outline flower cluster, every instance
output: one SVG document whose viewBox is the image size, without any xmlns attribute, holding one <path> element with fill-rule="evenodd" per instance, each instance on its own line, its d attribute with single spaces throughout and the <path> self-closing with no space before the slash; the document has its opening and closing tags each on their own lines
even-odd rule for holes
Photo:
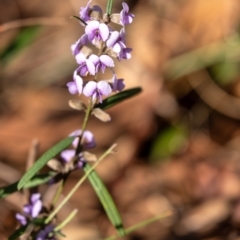
<svg viewBox="0 0 240 240">
<path fill-rule="evenodd" d="M 68 82 L 67 85 L 68 89 L 71 94 L 83 94 L 87 97 L 91 98 L 95 101 L 102 102 L 102 98 L 107 96 L 114 92 L 123 90 L 125 86 L 123 80 L 118 78 L 114 70 L 113 69 L 115 65 L 112 57 L 116 58 L 120 61 L 124 59 L 130 59 L 132 49 L 126 46 L 125 33 L 125 25 L 132 23 L 134 16 L 133 14 L 129 13 L 129 6 L 125 3 L 122 4 L 123 8 L 119 14 L 113 14 L 109 16 L 106 14 L 103 15 L 102 9 L 98 6 L 94 6 L 90 7 L 91 0 L 90 0 L 85 8 L 81 8 L 79 13 L 80 17 L 80 23 L 85 26 L 85 32 L 76 43 L 71 46 L 72 52 L 79 66 L 78 66 L 73 75 L 73 81 Z M 97 80 L 98 73 L 104 73 L 107 68 L 112 72 L 113 76 L 110 80 Z M 108 24 L 112 22 L 121 25 L 122 27 L 121 31 L 114 31 Z M 99 51 L 98 55 L 94 54 L 92 50 L 87 45 L 95 46 Z M 94 76 L 92 81 L 83 81 L 83 77 L 89 75 Z"/>
<path fill-rule="evenodd" d="M 24 215 L 19 213 L 16 214 L 16 218 L 20 223 L 22 225 L 26 225 L 28 221 L 28 219 L 32 219 L 36 218 L 39 214 L 42 208 L 42 202 L 40 199 L 41 195 L 38 193 L 34 193 L 36 194 L 32 194 L 30 198 L 30 203 L 25 205 L 24 205 L 23 209 Z"/>
<path fill-rule="evenodd" d="M 18 221 L 19 221 L 21 225 L 25 226 L 26 225 L 32 220 L 33 220 L 40 216 L 39 215 L 43 207 L 42 200 L 41 202 L 41 197 L 40 193 L 35 193 L 31 195 L 29 204 L 24 205 L 23 210 L 24 214 L 17 213 L 15 216 Z M 54 230 L 54 226 L 50 224 L 51 225 L 45 225 L 44 228 L 34 234 L 36 234 L 36 240 L 53 240 L 55 239 L 53 231 Z"/>
<path fill-rule="evenodd" d="M 71 137 L 75 137 L 73 143 L 72 141 L 71 149 L 66 149 L 64 150 L 60 153 L 61 161 L 58 159 L 51 159 L 47 164 L 49 167 L 59 173 L 61 175 L 57 175 L 51 179 L 49 183 L 52 184 L 57 182 L 61 179 L 67 174 L 72 171 L 83 168 L 86 162 L 92 161 L 96 161 L 96 157 L 95 155 L 88 152 L 86 150 L 94 148 L 96 144 L 94 136 L 91 131 L 85 130 L 84 132 L 81 129 L 77 130 L 68 135 Z M 80 143 L 78 142 L 81 141 Z"/>
<path fill-rule="evenodd" d="M 76 160 L 73 163 L 73 169 L 80 168 L 82 168 L 83 167 L 85 162 L 89 160 L 85 158 L 83 150 L 85 150 L 93 148 L 97 145 L 96 144 L 93 134 L 89 131 L 87 130 L 82 133 L 82 130 L 79 129 L 71 133 L 69 136 L 73 136 L 76 137 L 72 143 L 72 145 L 74 149 L 69 149 L 62 151 L 60 155 L 64 162 L 65 163 L 69 163 L 75 156 L 76 150 L 78 146 L 79 138 L 80 135 L 82 134 L 81 149 L 80 153 L 76 156 Z"/>
</svg>

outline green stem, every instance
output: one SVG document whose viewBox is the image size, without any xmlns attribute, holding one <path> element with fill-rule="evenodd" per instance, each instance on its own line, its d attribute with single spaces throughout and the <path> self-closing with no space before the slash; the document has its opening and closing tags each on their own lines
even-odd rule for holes
<svg viewBox="0 0 240 240">
<path fill-rule="evenodd" d="M 167 212 L 167 213 L 159 215 L 149 219 L 145 220 L 130 227 L 126 229 L 125 228 L 125 233 L 128 234 L 138 229 L 148 225 L 161 219 L 168 217 L 172 215 L 172 212 Z M 118 235 L 114 235 L 104 239 L 105 240 L 114 240 L 120 237 Z"/>
<path fill-rule="evenodd" d="M 47 224 L 51 221 L 54 217 L 61 209 L 67 202 L 78 189 L 82 183 L 86 180 L 88 176 L 91 172 L 91 171 L 95 169 L 100 162 L 109 154 L 111 153 L 113 149 L 116 145 L 117 144 L 113 144 L 98 160 L 91 168 L 90 170 L 86 172 L 86 173 L 76 184 L 68 194 L 65 198 L 54 210 L 48 217 L 45 221 L 44 223 Z"/>
<path fill-rule="evenodd" d="M 75 156 L 76 154 L 76 156 L 81 152 L 82 148 L 81 150 L 81 145 L 82 139 L 84 132 L 86 129 L 90 114 L 91 114 L 92 108 L 92 99 L 90 99 L 90 101 L 88 105 L 84 119 L 81 130 L 82 130 L 81 137 L 80 135 L 78 145 L 77 147 Z"/>
<path fill-rule="evenodd" d="M 62 191 L 63 187 L 63 180 L 60 181 L 62 182 L 60 182 L 54 197 L 53 200 L 53 207 L 55 205 L 58 200 L 59 197 Z"/>
<path fill-rule="evenodd" d="M 54 229 L 55 232 L 58 231 L 63 228 L 66 224 L 70 222 L 77 213 L 78 211 L 78 209 L 74 209 L 64 221 L 56 227 Z"/>
<path fill-rule="evenodd" d="M 112 7 L 114 0 L 108 0 L 107 5 L 106 11 L 108 16 L 110 16 L 112 9 Z"/>
</svg>

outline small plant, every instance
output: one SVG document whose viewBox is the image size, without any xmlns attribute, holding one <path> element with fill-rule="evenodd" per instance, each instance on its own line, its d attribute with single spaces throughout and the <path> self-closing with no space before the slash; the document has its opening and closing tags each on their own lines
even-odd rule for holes
<svg viewBox="0 0 240 240">
<path fill-rule="evenodd" d="M 0 198 L 3 198 L 16 191 L 23 189 L 35 187 L 44 184 L 52 185 L 56 184 L 58 188 L 53 197 L 50 205 L 45 205 L 43 196 L 36 191 L 29 196 L 29 203 L 23 206 L 23 212 L 16 214 L 16 218 L 19 222 L 20 226 L 8 239 L 18 239 L 21 235 L 26 239 L 35 239 L 40 240 L 49 239 L 55 239 L 59 235 L 65 236 L 61 229 L 78 213 L 76 208 L 72 212 L 63 222 L 59 223 L 56 216 L 63 206 L 68 202 L 70 198 L 78 189 L 85 179 L 89 179 L 104 208 L 109 219 L 116 229 L 119 236 L 123 236 L 130 231 L 124 228 L 119 212 L 112 198 L 104 184 L 94 169 L 105 157 L 113 152 L 117 144 L 113 144 L 102 156 L 98 157 L 90 152 L 97 144 L 93 133 L 86 128 L 91 114 L 102 121 L 107 122 L 111 120 L 110 115 L 104 110 L 113 106 L 135 95 L 141 91 L 140 87 L 123 91 L 125 84 L 123 79 L 118 77 L 114 69 L 115 64 L 114 59 L 119 61 L 131 59 L 132 49 L 126 46 L 125 31 L 125 26 L 132 23 L 134 15 L 129 12 L 129 8 L 126 3 L 122 3 L 122 9 L 120 13 L 111 14 L 113 0 L 109 0 L 107 4 L 107 10 L 105 14 L 99 6 L 91 6 L 91 0 L 90 0 L 86 7 L 82 7 L 78 16 L 74 16 L 80 23 L 85 30 L 83 35 L 71 46 L 72 53 L 75 58 L 78 65 L 77 69 L 73 72 L 73 80 L 67 83 L 68 90 L 71 94 L 84 95 L 88 99 L 86 103 L 80 100 L 69 100 L 70 107 L 85 112 L 85 116 L 81 128 L 71 133 L 64 139 L 42 155 L 28 171 L 23 176 L 20 181 L 0 189 Z M 76 184 L 61 203 L 57 205 L 58 198 L 67 180 L 73 171 L 78 170 L 82 168 L 85 174 Z M 103 80 L 100 75 L 109 70 L 112 76 L 109 80 Z M 46 164 L 53 170 L 43 174 L 38 173 Z M 122 26 L 120 31 L 114 30 L 116 25 Z M 83 79 L 88 75 L 92 76 L 91 80 Z M 91 166 L 89 162 L 95 163 Z"/>
</svg>

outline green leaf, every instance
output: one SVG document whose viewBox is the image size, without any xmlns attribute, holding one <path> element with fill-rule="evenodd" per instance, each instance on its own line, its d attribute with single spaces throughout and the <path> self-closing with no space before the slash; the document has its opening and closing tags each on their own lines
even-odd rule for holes
<svg viewBox="0 0 240 240">
<path fill-rule="evenodd" d="M 219 84 L 223 86 L 229 84 L 233 83 L 236 79 L 239 74 L 239 63 L 237 62 L 230 61 L 228 61 L 223 62 L 216 64 L 210 68 L 210 72 L 213 76 L 214 80 Z"/>
<path fill-rule="evenodd" d="M 240 52 L 240 43 L 238 35 L 233 35 L 225 40 L 206 45 L 202 47 L 193 50 L 173 58 L 165 63 L 163 66 L 163 69 L 166 77 L 170 80 L 174 80 L 192 73 L 202 69 L 227 60 L 231 61 L 239 58 Z"/>
<path fill-rule="evenodd" d="M 98 175 L 93 169 L 92 171 L 88 176 L 88 178 L 98 197 L 104 208 L 109 219 L 118 232 L 119 236 L 125 236 L 125 232 L 120 214 L 111 196 L 106 187 Z M 84 168 L 85 172 L 89 171 L 92 167 L 88 164 L 86 164 Z"/>
<path fill-rule="evenodd" d="M 129 89 L 116 94 L 112 96 L 107 98 L 101 103 L 96 104 L 94 107 L 95 108 L 107 109 L 125 100 L 134 96 L 142 91 L 143 90 L 139 87 L 137 87 L 135 88 Z"/>
<path fill-rule="evenodd" d="M 47 173 L 36 175 L 29 181 L 28 181 L 24 187 L 25 188 L 30 188 L 35 187 L 39 185 L 43 184 L 49 181 L 56 173 L 52 171 Z M 17 191 L 18 191 L 17 186 L 19 182 L 16 182 L 7 186 L 3 187 L 0 188 L 0 199 L 4 198 L 13 193 Z"/>
<path fill-rule="evenodd" d="M 154 143 L 153 143 L 150 155 L 151 160 L 153 161 L 166 159 L 182 150 L 186 144 L 187 134 L 187 132 L 185 128 L 180 125 L 175 125 L 177 126 L 170 126 L 162 131 L 155 139 Z"/>
<path fill-rule="evenodd" d="M 24 175 L 20 180 L 17 186 L 18 190 L 19 190 L 24 187 L 29 180 L 40 170 L 45 166 L 47 162 L 58 154 L 64 149 L 68 147 L 73 141 L 75 137 L 69 137 L 64 139 L 58 143 L 42 155 L 35 163 Z"/>
<path fill-rule="evenodd" d="M 106 11 L 108 16 L 110 16 L 112 9 L 112 7 L 114 0 L 108 0 L 107 5 Z"/>
<path fill-rule="evenodd" d="M 11 60 L 11 58 L 18 54 L 21 50 L 29 45 L 35 38 L 39 30 L 39 27 L 38 26 L 34 26 L 30 27 L 22 28 L 16 37 L 13 41 L 5 50 L 0 53 L 0 60 L 4 62 L 7 62 Z"/>
<path fill-rule="evenodd" d="M 24 235 L 25 230 L 27 229 L 28 225 L 24 225 L 26 226 L 21 226 L 17 229 L 9 236 L 8 240 L 15 240 L 19 239 L 19 238 L 23 233 Z"/>
</svg>

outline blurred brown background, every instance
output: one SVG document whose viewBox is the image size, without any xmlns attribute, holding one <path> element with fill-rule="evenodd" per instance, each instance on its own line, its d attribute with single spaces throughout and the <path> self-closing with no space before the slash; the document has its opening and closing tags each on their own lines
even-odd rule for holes
<svg viewBox="0 0 240 240">
<path fill-rule="evenodd" d="M 97 169 L 114 198 L 127 227 L 154 216 L 171 211 L 172 216 L 156 222 L 129 235 L 124 239 L 139 240 L 203 239 L 208 240 L 223 239 L 231 240 L 240 239 L 240 67 L 240 13 L 240 2 L 236 0 L 131 0 L 127 1 L 135 17 L 133 24 L 127 27 L 127 45 L 133 48 L 132 59 L 118 63 L 116 69 L 118 76 L 125 79 L 126 88 L 140 86 L 144 89 L 140 95 L 108 110 L 113 120 L 109 123 L 103 123 L 93 118 L 87 128 L 95 134 L 98 146 L 94 153 L 99 155 L 114 142 L 118 142 L 118 153 L 106 159 Z M 77 66 L 70 50 L 70 45 L 78 39 L 84 31 L 77 20 L 68 17 L 78 14 L 80 7 L 85 6 L 88 1 L 66 0 L 41 1 L 37 0 L 0 0 L 0 174 L 1 186 L 18 180 L 26 168 L 26 160 L 33 139 L 37 139 L 40 144 L 38 156 L 72 131 L 80 127 L 84 115 L 68 107 L 68 100 L 73 98 L 66 89 L 66 83 L 71 80 L 73 71 Z M 64 219 L 74 207 L 80 209 L 76 218 L 63 230 L 69 240 L 97 240 L 115 234 L 94 192 L 86 181 L 59 216 L 60 220 Z M 0 208 L 0 239 L 6 239 L 17 225 L 13 215 L 22 208 L 22 197 L 20 193 L 16 193 L 1 201 Z M 78 171 L 73 173 L 66 185 L 65 194 L 83 173 Z M 121 8 L 121 1 L 115 0 L 113 12 L 119 12 Z M 106 0 L 92 1 L 105 9 Z"/>
</svg>

